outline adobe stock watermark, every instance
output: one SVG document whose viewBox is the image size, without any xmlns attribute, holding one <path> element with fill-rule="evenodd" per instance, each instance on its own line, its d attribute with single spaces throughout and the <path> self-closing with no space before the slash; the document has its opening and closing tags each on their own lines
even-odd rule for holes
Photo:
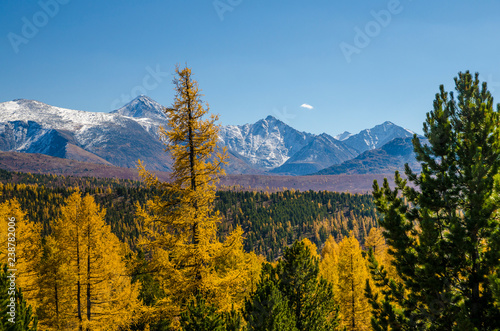
<svg viewBox="0 0 500 331">
<path fill-rule="evenodd" d="M 224 16 L 226 12 L 231 12 L 244 1 L 242 0 L 214 0 L 213 2 L 213 6 L 221 21 L 222 21 L 224 20 Z"/>
<path fill-rule="evenodd" d="M 487 87 L 490 92 L 492 93 L 496 92 L 495 91 L 497 87 L 500 92 L 500 81 L 498 81 L 494 80 L 493 74 L 488 74 L 488 76 L 486 78 L 480 74 L 479 77 L 478 77 L 481 82 L 485 82 L 487 83 Z"/>
<path fill-rule="evenodd" d="M 355 25 L 354 30 L 355 34 L 352 43 L 342 42 L 338 45 L 348 64 L 351 63 L 353 54 L 360 54 L 362 50 L 368 46 L 374 38 L 376 38 L 382 31 L 385 28 L 392 22 L 393 16 L 400 14 L 404 8 L 399 0 L 389 0 L 387 4 L 386 9 L 382 9 L 378 11 L 372 10 L 371 9 L 370 14 L 374 19 L 369 21 L 361 28 Z"/>
<path fill-rule="evenodd" d="M 7 272 L 11 273 L 6 277 L 8 278 L 7 285 L 7 293 L 9 297 L 6 301 L 6 314 L 11 317 L 7 319 L 10 323 L 14 324 L 16 319 L 16 271 L 17 273 L 16 264 L 16 221 L 15 217 L 9 217 L 7 225 L 7 265 L 8 267 Z"/>
<path fill-rule="evenodd" d="M 23 24 L 21 28 L 20 34 L 9 32 L 7 36 L 13 50 L 16 54 L 19 53 L 19 49 L 20 45 L 25 45 L 29 43 L 29 41 L 36 37 L 40 30 L 48 24 L 50 20 L 58 14 L 60 10 L 60 6 L 68 4 L 71 0 L 39 0 L 38 5 L 42 9 L 33 14 L 33 15 L 30 19 L 24 15 L 21 19 Z"/>
<path fill-rule="evenodd" d="M 289 113 L 287 110 L 287 108 L 286 106 L 281 109 L 283 110 L 279 110 L 275 108 L 274 107 L 273 112 L 276 118 L 288 125 L 290 125 L 290 121 L 292 121 L 296 116 L 297 115 L 293 113 Z"/>
<path fill-rule="evenodd" d="M 145 69 L 147 73 L 143 78 L 142 83 L 135 86 L 131 89 L 129 93 L 121 94 L 120 98 L 115 99 L 111 104 L 111 110 L 117 109 L 121 107 L 132 100 L 136 97 L 140 95 L 146 95 L 148 91 L 151 91 L 157 88 L 164 80 L 166 78 L 170 76 L 170 74 L 166 72 L 161 71 L 160 65 L 158 63 L 154 69 L 147 65 Z"/>
</svg>

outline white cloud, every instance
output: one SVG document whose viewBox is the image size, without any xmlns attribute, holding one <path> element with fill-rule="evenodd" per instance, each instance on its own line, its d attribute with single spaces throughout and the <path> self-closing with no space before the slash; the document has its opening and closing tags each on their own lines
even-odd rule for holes
<svg viewBox="0 0 500 331">
<path fill-rule="evenodd" d="M 314 108 L 314 107 L 308 104 L 305 103 L 300 106 L 300 107 L 309 109 L 310 110 Z"/>
</svg>

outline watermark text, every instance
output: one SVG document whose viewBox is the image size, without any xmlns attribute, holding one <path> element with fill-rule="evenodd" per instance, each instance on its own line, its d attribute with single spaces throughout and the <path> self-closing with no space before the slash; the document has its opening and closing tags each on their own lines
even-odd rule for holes
<svg viewBox="0 0 500 331">
<path fill-rule="evenodd" d="M 9 279 L 7 292 L 9 297 L 7 304 L 7 314 L 11 317 L 7 319 L 11 323 L 15 323 L 16 311 L 16 271 L 17 273 L 16 264 L 16 221 L 14 217 L 8 219 L 7 237 L 8 235 L 7 244 L 7 263 L 8 267 L 7 272 L 10 273 L 7 277 Z"/>
<path fill-rule="evenodd" d="M 31 19 L 25 16 L 21 17 L 22 25 L 20 33 L 8 32 L 7 37 L 16 55 L 20 51 L 19 47 L 24 44 L 25 45 L 29 43 L 29 41 L 36 37 L 40 30 L 48 24 L 51 18 L 53 18 L 59 13 L 61 4 L 62 6 L 70 2 L 70 0 L 39 0 L 38 5 L 42 9 L 34 13 Z"/>
</svg>

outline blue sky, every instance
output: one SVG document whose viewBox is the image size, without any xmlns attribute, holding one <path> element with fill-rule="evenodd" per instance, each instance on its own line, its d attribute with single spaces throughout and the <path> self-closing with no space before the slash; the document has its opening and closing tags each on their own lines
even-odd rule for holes
<svg viewBox="0 0 500 331">
<path fill-rule="evenodd" d="M 45 0 L 37 1 L 17 0 L 0 2 L 0 102 L 21 98 L 40 100 L 51 105 L 82 110 L 107 112 L 122 105 L 139 93 L 144 93 L 166 106 L 173 102 L 172 74 L 177 63 L 191 67 L 213 112 L 218 113 L 222 124 L 245 124 L 272 115 L 302 131 L 335 134 L 346 130 L 354 133 L 387 120 L 419 132 L 440 84 L 453 90 L 453 79 L 460 70 L 479 72 L 488 83 L 498 103 L 500 96 L 500 18 L 500 1 L 444 1 L 400 0 L 344 1 L 200 0 L 183 1 L 175 0 Z M 303 108 L 303 104 L 311 105 L 313 109 Z"/>
</svg>

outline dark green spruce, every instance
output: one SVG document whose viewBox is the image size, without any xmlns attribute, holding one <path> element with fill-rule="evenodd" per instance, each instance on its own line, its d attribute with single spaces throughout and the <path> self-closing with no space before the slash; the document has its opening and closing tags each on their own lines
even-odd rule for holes
<svg viewBox="0 0 500 331">
<path fill-rule="evenodd" d="M 422 165 L 422 173 L 416 174 L 406 165 L 406 180 L 396 173 L 396 189 L 390 189 L 387 179 L 381 188 L 375 181 L 373 193 L 378 211 L 383 215 L 380 221 L 393 254 L 395 267 L 402 283 L 389 280 L 383 269 L 371 258 L 371 271 L 374 279 L 383 290 L 378 296 L 367 286 L 367 293 L 374 308 L 373 327 L 377 330 L 491 330 L 500 328 L 500 312 L 498 304 L 498 279 L 500 244 L 498 212 L 500 205 L 499 195 L 500 139 L 500 104 L 494 109 L 493 98 L 487 88 L 486 83 L 480 84 L 478 77 L 466 72 L 455 78 L 456 94 L 446 92 L 442 85 L 434 101 L 434 110 L 428 113 L 423 129 L 430 145 L 422 145 L 416 135 L 413 140 L 417 159 Z"/>
<path fill-rule="evenodd" d="M 297 331 L 295 319 L 289 307 L 288 299 L 281 293 L 278 287 L 278 280 L 275 271 L 271 265 L 267 263 L 263 265 L 260 281 L 255 292 L 250 299 L 246 301 L 246 309 L 248 328 L 249 331 L 276 331 L 280 330 L 287 331 Z"/>
<path fill-rule="evenodd" d="M 306 330 L 311 331 L 336 330 L 338 326 L 338 310 L 333 298 L 333 289 L 331 285 L 319 276 L 319 260 L 313 256 L 306 245 L 302 242 L 297 241 L 290 247 L 285 249 L 283 259 L 279 261 L 277 267 L 273 268 L 270 264 L 264 266 L 261 280 L 255 292 L 246 305 L 247 320 L 249 330 Z"/>
<path fill-rule="evenodd" d="M 182 330 L 187 331 L 236 331 L 243 330 L 243 320 L 240 313 L 233 309 L 229 312 L 217 312 L 216 306 L 206 303 L 205 299 L 202 295 L 198 295 L 188 303 L 186 312 L 181 313 L 180 321 Z"/>
</svg>

